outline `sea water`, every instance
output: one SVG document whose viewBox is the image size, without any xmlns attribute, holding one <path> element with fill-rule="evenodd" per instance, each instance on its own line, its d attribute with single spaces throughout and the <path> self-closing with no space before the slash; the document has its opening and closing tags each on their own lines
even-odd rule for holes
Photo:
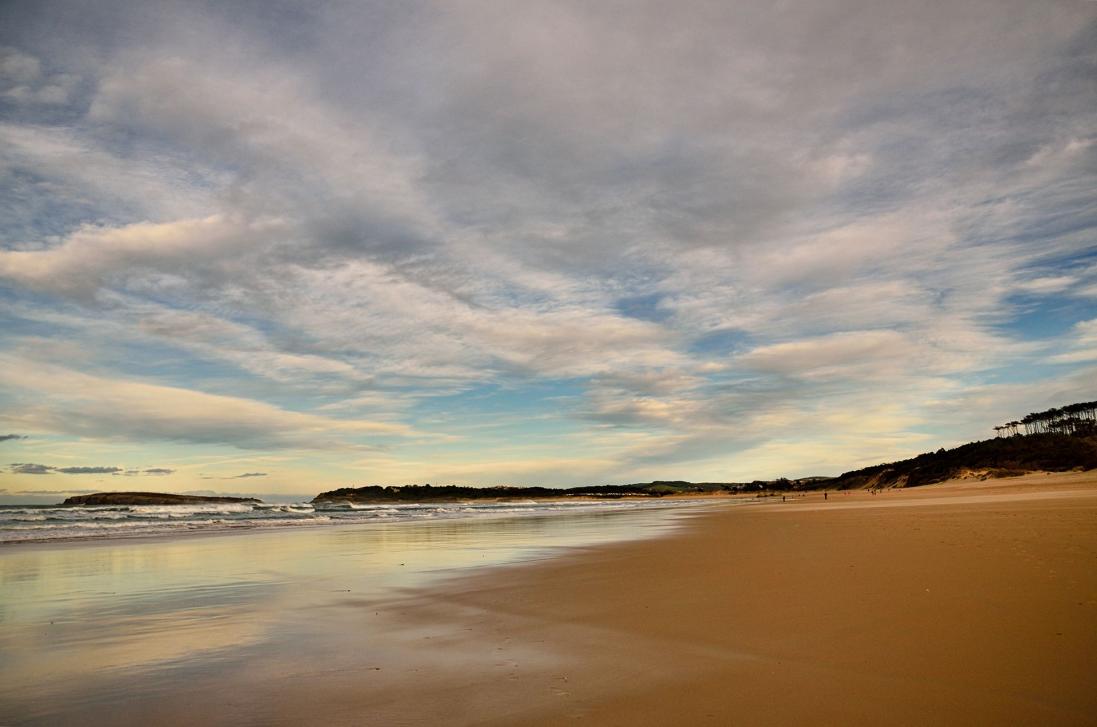
<svg viewBox="0 0 1097 727">
<path fill-rule="evenodd" d="M 239 503 L 151 506 L 114 506 L 0 505 L 0 544 L 7 543 L 94 538 L 110 538 L 287 527 L 462 518 L 489 518 L 571 513 L 618 511 L 664 507 L 659 500 L 620 499 L 614 500 L 539 501 L 532 500 L 499 502 L 465 501 L 434 503 L 352 504 L 313 505 L 307 502 L 285 504 Z"/>
</svg>

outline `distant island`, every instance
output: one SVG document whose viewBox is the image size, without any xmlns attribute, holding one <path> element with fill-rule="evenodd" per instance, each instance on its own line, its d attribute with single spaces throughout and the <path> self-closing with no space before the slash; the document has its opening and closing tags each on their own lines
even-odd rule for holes
<svg viewBox="0 0 1097 727">
<path fill-rule="evenodd" d="M 261 501 L 255 498 L 226 497 L 218 496 L 198 496 L 163 493 L 135 492 L 102 492 L 92 494 L 73 496 L 66 499 L 62 504 L 68 506 L 94 506 L 115 505 L 119 506 L 142 505 L 184 505 L 199 504 L 260 503 Z"/>
</svg>

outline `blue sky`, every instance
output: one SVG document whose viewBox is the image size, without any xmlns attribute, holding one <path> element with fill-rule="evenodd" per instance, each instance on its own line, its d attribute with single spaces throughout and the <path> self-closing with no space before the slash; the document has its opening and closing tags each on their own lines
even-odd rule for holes
<svg viewBox="0 0 1097 727">
<path fill-rule="evenodd" d="M 1097 6 L 1085 1 L 709 3 L 54 2 L 13 0 L 0 11 L 0 497 L 106 489 L 300 493 L 362 483 L 585 484 L 672 478 L 727 481 L 834 473 L 991 435 L 991 426 L 1039 408 L 1097 398 Z"/>
</svg>

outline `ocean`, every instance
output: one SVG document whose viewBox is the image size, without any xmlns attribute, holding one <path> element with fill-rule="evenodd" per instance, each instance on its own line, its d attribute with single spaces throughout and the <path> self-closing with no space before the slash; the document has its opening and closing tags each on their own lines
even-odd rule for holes
<svg viewBox="0 0 1097 727">
<path fill-rule="evenodd" d="M 620 512 L 666 507 L 669 501 L 628 499 L 624 500 L 579 500 L 572 502 L 527 500 L 499 502 L 467 501 L 463 502 L 314 505 L 309 503 L 253 504 L 243 503 L 153 506 L 116 506 L 0 505 L 0 544 L 26 542 L 128 537 L 310 526 L 361 524 L 376 522 L 424 521 L 463 518 L 523 517 L 573 513 Z M 690 502 L 678 500 L 678 507 Z"/>
</svg>

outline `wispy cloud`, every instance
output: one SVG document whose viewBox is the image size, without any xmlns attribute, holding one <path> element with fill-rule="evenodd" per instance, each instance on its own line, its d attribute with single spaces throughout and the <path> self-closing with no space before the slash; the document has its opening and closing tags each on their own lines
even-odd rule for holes
<svg viewBox="0 0 1097 727">
<path fill-rule="evenodd" d="M 77 76 L 64 73 L 49 74 L 44 72 L 40 61 L 35 57 L 9 47 L 0 47 L 0 98 L 19 105 L 59 105 L 67 102 L 78 80 Z"/>
<path fill-rule="evenodd" d="M 79 489 L 74 489 L 70 490 L 25 490 L 11 491 L 10 494 L 15 495 L 50 496 L 63 496 L 85 494 L 91 494 L 97 492 L 97 490 Z"/>
<path fill-rule="evenodd" d="M 52 474 L 55 470 L 55 468 L 40 464 L 32 463 L 12 463 L 9 468 L 12 473 L 18 474 L 41 475 Z"/>
<path fill-rule="evenodd" d="M 6 357 L 0 379 L 23 404 L 17 419 L 37 430 L 107 439 L 121 437 L 142 441 L 169 440 L 209 444 L 225 444 L 249 448 L 279 447 L 327 449 L 338 446 L 365 447 L 372 438 L 412 435 L 411 427 L 390 423 L 334 419 L 279 408 L 263 402 L 129 380 L 89 375 L 61 367 Z"/>
<path fill-rule="evenodd" d="M 112 466 L 69 466 L 55 468 L 55 471 L 64 474 L 115 474 L 123 472 L 123 468 Z"/>
<path fill-rule="evenodd" d="M 32 463 L 12 463 L 9 469 L 13 474 L 24 474 L 41 475 L 58 473 L 72 475 L 103 474 L 120 474 L 124 472 L 124 468 L 113 466 L 54 466 Z"/>
</svg>

